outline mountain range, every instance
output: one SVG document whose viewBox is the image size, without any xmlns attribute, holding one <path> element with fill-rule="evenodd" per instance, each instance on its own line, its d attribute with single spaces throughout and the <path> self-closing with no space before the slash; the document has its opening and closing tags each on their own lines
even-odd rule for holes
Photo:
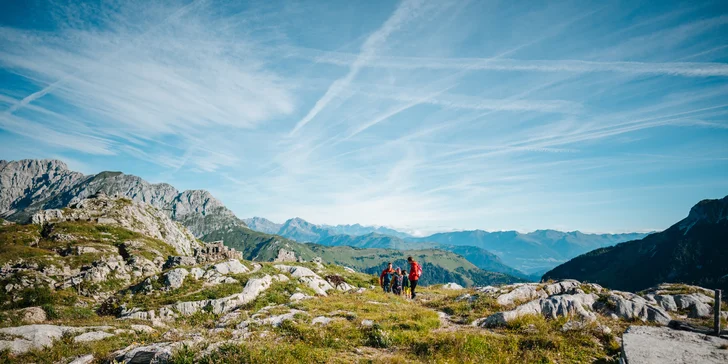
<svg viewBox="0 0 728 364">
<path fill-rule="evenodd" d="M 392 249 L 366 250 L 356 249 L 352 250 L 298 242 L 310 241 L 311 232 L 321 234 L 325 231 L 341 232 L 366 231 L 365 227 L 354 225 L 334 227 L 319 227 L 299 219 L 293 219 L 279 227 L 279 231 L 291 236 L 293 240 L 277 235 L 251 230 L 244 221 L 238 218 L 218 200 L 205 190 L 195 190 L 179 191 L 169 184 L 151 184 L 136 176 L 107 171 L 92 175 L 85 175 L 69 170 L 66 164 L 57 160 L 34 160 L 4 161 L 0 162 L 0 218 L 22 224 L 29 223 L 32 215 L 42 210 L 64 208 L 102 192 L 106 195 L 114 197 L 123 197 L 155 207 L 171 219 L 187 228 L 197 239 L 208 242 L 222 240 L 225 244 L 242 252 L 245 259 L 263 261 L 286 260 L 311 260 L 321 256 L 325 261 L 346 264 L 365 272 L 376 271 L 389 260 L 403 259 L 403 252 Z M 507 274 L 487 272 L 474 266 L 466 259 L 456 254 L 438 249 L 421 249 L 417 254 L 423 264 L 427 264 L 432 273 L 421 282 L 425 284 L 455 282 L 463 284 L 489 284 L 519 282 L 524 279 Z M 265 226 L 266 221 L 250 221 L 253 226 Z M 379 259 L 365 259 L 374 253 Z"/>
<path fill-rule="evenodd" d="M 362 248 L 382 248 L 406 250 L 429 248 L 437 248 L 461 254 L 481 268 L 511 274 L 517 271 L 520 276 L 533 278 L 558 265 L 574 257 L 595 249 L 645 237 L 645 233 L 609 234 L 588 234 L 577 231 L 567 232 L 552 230 L 539 230 L 529 233 L 522 233 L 515 231 L 490 232 L 479 230 L 436 233 L 425 237 L 416 237 L 387 228 L 356 225 L 334 226 L 313 224 L 300 218 L 289 219 L 282 224 L 277 224 L 260 216 L 244 220 L 251 229 L 282 236 L 301 242 L 311 242 L 332 246 L 350 246 Z M 496 262 L 489 257 L 499 258 Z"/>
<path fill-rule="evenodd" d="M 556 279 L 564 277 L 597 283 L 613 289 L 638 291 L 662 282 L 675 282 L 699 285 L 711 288 L 728 289 L 728 196 L 721 199 L 704 200 L 693 206 L 687 217 L 664 231 L 652 234 L 642 239 L 622 243 L 612 247 L 600 248 L 579 256 L 555 268 L 544 275 L 543 279 Z"/>
</svg>

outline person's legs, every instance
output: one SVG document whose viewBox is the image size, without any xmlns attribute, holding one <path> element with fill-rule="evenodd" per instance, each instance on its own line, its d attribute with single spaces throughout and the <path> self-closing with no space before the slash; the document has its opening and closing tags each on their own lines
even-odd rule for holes
<svg viewBox="0 0 728 364">
<path fill-rule="evenodd" d="M 413 300 L 416 296 L 416 292 L 415 291 L 418 281 L 419 280 L 410 280 L 411 297 Z"/>
</svg>

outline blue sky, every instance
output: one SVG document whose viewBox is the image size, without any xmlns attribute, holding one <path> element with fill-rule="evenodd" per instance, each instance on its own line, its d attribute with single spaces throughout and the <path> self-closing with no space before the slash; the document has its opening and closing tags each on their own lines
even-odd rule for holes
<svg viewBox="0 0 728 364">
<path fill-rule="evenodd" d="M 708 2 L 630 1 L 619 2 L 445 1 L 205 1 L 157 2 L 137 1 L 53 2 L 1 0 L 0 15 L 0 159 L 59 158 L 84 174 L 116 169 L 184 189 L 208 189 L 241 217 L 263 216 L 279 222 L 296 215 L 316 223 L 358 223 L 390 226 L 417 233 L 455 229 L 520 230 L 547 228 L 593 232 L 618 232 L 663 229 L 682 218 L 698 200 L 728 195 L 728 5 L 723 1 Z"/>
</svg>

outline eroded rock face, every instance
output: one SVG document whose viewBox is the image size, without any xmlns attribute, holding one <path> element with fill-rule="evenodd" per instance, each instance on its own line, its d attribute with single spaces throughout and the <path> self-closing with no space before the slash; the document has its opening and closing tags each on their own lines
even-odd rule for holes
<svg viewBox="0 0 728 364">
<path fill-rule="evenodd" d="M 620 318 L 628 320 L 637 320 L 655 322 L 666 326 L 672 318 L 668 313 L 659 306 L 651 304 L 644 298 L 633 293 L 617 291 L 612 291 L 594 307 L 607 314 L 613 314 Z"/>
<path fill-rule="evenodd" d="M 622 359 L 624 363 L 635 364 L 650 364 L 673 363 L 679 364 L 696 363 L 728 363 L 728 350 L 720 348 L 728 344 L 728 340 L 712 336 L 690 332 L 674 330 L 664 327 L 640 326 L 630 326 L 622 337 Z"/>
<path fill-rule="evenodd" d="M 497 303 L 506 307 L 518 302 L 525 302 L 513 309 L 496 313 L 488 317 L 477 320 L 472 324 L 487 327 L 502 325 L 524 315 L 538 315 L 551 319 L 559 317 L 572 317 L 581 322 L 593 322 L 597 314 L 628 320 L 638 320 L 666 325 L 670 322 L 671 317 L 668 311 L 674 311 L 689 304 L 693 311 L 693 315 L 705 315 L 706 308 L 699 298 L 693 295 L 682 297 L 651 293 L 644 297 L 633 293 L 607 290 L 595 284 L 583 284 L 571 279 L 547 284 L 517 284 L 500 287 L 483 287 L 474 289 L 481 295 L 495 298 Z M 457 299 L 471 299 L 470 295 Z"/>
<path fill-rule="evenodd" d="M 190 274 L 186 269 L 182 268 L 177 268 L 167 272 L 163 276 L 163 282 L 165 286 L 169 289 L 176 289 L 182 287 L 185 277 Z"/>
<path fill-rule="evenodd" d="M 567 294 L 538 299 L 521 305 L 512 310 L 496 313 L 482 320 L 474 322 L 477 326 L 490 327 L 503 325 L 517 318 L 528 315 L 537 315 L 552 319 L 560 317 L 575 317 L 585 321 L 594 321 L 596 316 L 592 308 L 598 296 L 591 294 L 582 294 L 573 295 Z"/>
<path fill-rule="evenodd" d="M 327 281 L 323 279 L 317 274 L 305 267 L 281 265 L 275 265 L 275 268 L 281 271 L 289 273 L 295 278 L 298 278 L 299 281 L 305 284 L 319 295 L 323 296 L 327 296 L 327 292 L 335 288 Z"/>
<path fill-rule="evenodd" d="M 164 213 L 152 206 L 122 198 L 111 198 L 101 193 L 69 205 L 69 209 L 61 210 L 44 210 L 37 213 L 32 216 L 33 223 L 41 225 L 54 222 L 65 221 L 92 221 L 102 224 L 120 226 L 147 236 L 159 239 L 169 244 L 181 255 L 191 255 L 199 245 L 193 235 L 185 228 L 172 220 Z"/>
<path fill-rule="evenodd" d="M 279 275 L 273 276 L 267 275 L 261 278 L 254 278 L 249 280 L 241 293 L 217 299 L 212 299 L 196 301 L 180 302 L 162 307 L 157 311 L 143 311 L 136 309 L 127 310 L 121 313 L 121 318 L 128 319 L 153 320 L 159 318 L 166 320 L 175 319 L 178 315 L 187 316 L 191 315 L 204 309 L 216 314 L 223 314 L 234 310 L 256 299 L 261 293 L 269 288 L 275 281 L 285 281 L 289 279 L 283 275 Z"/>
<path fill-rule="evenodd" d="M 27 325 L 25 326 L 4 328 L 0 329 L 0 335 L 5 336 L 14 337 L 13 339 L 5 340 L 0 340 L 0 350 L 8 350 L 14 354 L 20 354 L 28 351 L 32 349 L 38 349 L 51 346 L 54 340 L 58 340 L 65 334 L 73 335 L 76 337 L 82 336 L 82 340 L 97 339 L 102 334 L 84 334 L 85 331 L 93 330 L 97 332 L 101 332 L 106 335 L 111 335 L 99 330 L 106 330 L 113 329 L 113 327 L 78 327 L 47 325 Z"/>
</svg>

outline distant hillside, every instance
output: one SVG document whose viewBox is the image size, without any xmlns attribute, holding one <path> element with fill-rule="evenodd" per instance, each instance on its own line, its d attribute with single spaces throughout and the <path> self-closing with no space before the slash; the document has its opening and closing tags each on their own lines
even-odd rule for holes
<svg viewBox="0 0 728 364">
<path fill-rule="evenodd" d="M 395 230 L 381 227 L 366 227 L 358 224 L 333 226 L 314 224 L 300 218 L 289 219 L 281 225 L 260 217 L 244 220 L 252 230 L 280 235 L 301 242 L 311 242 L 324 245 L 337 246 L 345 245 L 363 248 L 416 249 L 431 247 L 460 246 L 472 246 L 496 255 L 501 259 L 500 263 L 527 276 L 532 278 L 574 257 L 594 249 L 613 245 L 621 242 L 644 238 L 647 234 L 642 233 L 610 234 L 586 234 L 578 231 L 564 232 L 553 230 L 539 230 L 526 234 L 513 231 L 490 232 L 479 230 L 438 233 L 425 237 L 417 238 Z M 470 253 L 469 260 L 482 268 L 477 256 Z M 454 251 L 452 247 L 443 249 Z"/>
<path fill-rule="evenodd" d="M 624 290 L 640 290 L 662 282 L 675 282 L 699 285 L 706 287 L 728 289 L 728 208 L 728 196 L 718 200 L 704 200 L 695 205 L 686 218 L 662 232 L 649 235 L 643 239 L 622 243 L 612 247 L 597 249 L 577 257 L 544 274 L 543 279 L 570 278 L 598 283 L 610 288 Z"/>
<path fill-rule="evenodd" d="M 421 279 L 421 284 L 426 285 L 447 282 L 455 282 L 464 286 L 481 285 L 490 285 L 519 282 L 523 282 L 525 280 L 503 273 L 483 271 L 459 255 L 446 251 L 430 249 L 406 251 L 383 249 L 363 249 L 346 246 L 332 247 L 327 247 L 316 244 L 306 244 L 310 249 L 317 255 L 328 261 L 353 268 L 360 271 L 373 274 L 379 274 L 386 266 L 388 262 L 393 262 L 395 267 L 409 269 L 406 260 L 407 256 L 412 256 L 423 266 L 423 275 Z"/>
<path fill-rule="evenodd" d="M 436 242 L 441 244 L 461 246 L 474 246 L 490 251 L 502 259 L 504 263 L 523 272 L 532 273 L 549 269 L 573 257 L 594 249 L 644 237 L 646 234 L 637 233 L 621 234 L 586 234 L 578 231 L 570 232 L 562 232 L 554 230 L 540 230 L 525 234 L 514 231 L 490 232 L 478 230 L 463 231 L 440 233 L 421 238 L 409 238 L 405 240 L 416 242 Z"/>
<path fill-rule="evenodd" d="M 481 269 L 486 271 L 504 273 L 526 280 L 537 280 L 541 277 L 533 277 L 504 264 L 498 256 L 486 250 L 472 246 L 461 246 L 441 244 L 430 242 L 416 242 L 406 241 L 396 237 L 373 233 L 361 236 L 340 235 L 330 236 L 319 241 L 318 244 L 329 246 L 348 246 L 360 248 L 378 248 L 403 250 L 436 249 L 448 251 L 460 255 L 474 265 Z"/>
</svg>

